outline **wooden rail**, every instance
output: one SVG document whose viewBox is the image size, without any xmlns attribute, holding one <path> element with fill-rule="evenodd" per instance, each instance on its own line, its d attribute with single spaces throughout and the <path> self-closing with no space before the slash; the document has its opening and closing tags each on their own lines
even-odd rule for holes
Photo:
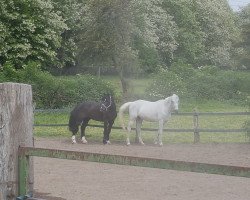
<svg viewBox="0 0 250 200">
<path fill-rule="evenodd" d="M 19 147 L 18 155 L 19 157 L 19 195 L 21 196 L 26 195 L 28 190 L 27 185 L 29 173 L 29 162 L 30 156 L 45 157 L 63 159 L 83 161 L 104 163 L 145 167 L 164 169 L 183 171 L 202 173 L 216 174 L 223 175 L 245 177 L 250 178 L 250 167 L 231 166 L 225 165 L 212 164 L 192 162 L 171 160 L 158 159 L 154 158 L 138 157 L 119 155 L 94 153 L 86 152 L 73 151 L 54 149 L 49 149 L 29 147 Z"/>
</svg>

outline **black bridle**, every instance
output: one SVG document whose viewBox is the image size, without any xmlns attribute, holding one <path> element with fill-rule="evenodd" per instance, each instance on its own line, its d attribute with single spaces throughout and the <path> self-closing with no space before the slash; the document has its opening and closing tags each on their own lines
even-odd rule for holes
<svg viewBox="0 0 250 200">
<path fill-rule="evenodd" d="M 109 98 L 110 96 L 110 102 L 108 106 L 107 107 L 104 103 L 106 102 L 106 98 L 104 102 L 102 102 L 100 109 L 101 113 L 102 112 L 109 110 L 107 109 L 110 108 L 112 104 L 112 99 L 110 94 Z M 103 108 L 104 108 L 104 109 L 103 110 Z"/>
</svg>

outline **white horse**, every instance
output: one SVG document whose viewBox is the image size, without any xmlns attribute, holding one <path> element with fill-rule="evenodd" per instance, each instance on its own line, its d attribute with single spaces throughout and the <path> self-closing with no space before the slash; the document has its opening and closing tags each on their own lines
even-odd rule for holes
<svg viewBox="0 0 250 200">
<path fill-rule="evenodd" d="M 130 144 L 129 136 L 131 131 L 131 127 L 133 124 L 135 120 L 136 122 L 136 132 L 138 133 L 139 141 L 140 143 L 144 145 L 143 141 L 141 137 L 141 127 L 143 120 L 148 121 L 155 122 L 159 121 L 159 127 L 157 135 L 156 134 L 155 144 L 159 144 L 161 146 L 163 145 L 162 140 L 162 135 L 164 124 L 168 121 L 171 116 L 171 112 L 175 112 L 174 111 L 178 112 L 179 98 L 176 94 L 173 94 L 173 95 L 164 99 L 153 102 L 143 100 L 139 100 L 132 102 L 128 102 L 122 105 L 119 110 L 119 115 L 120 121 L 124 130 L 126 130 L 124 123 L 123 116 L 124 112 L 128 109 L 129 113 L 129 120 L 127 130 L 127 145 L 131 145 Z"/>
</svg>

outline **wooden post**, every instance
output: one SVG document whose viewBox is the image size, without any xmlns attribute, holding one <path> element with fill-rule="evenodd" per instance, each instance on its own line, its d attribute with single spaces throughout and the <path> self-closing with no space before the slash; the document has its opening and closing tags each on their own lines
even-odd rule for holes
<svg viewBox="0 0 250 200">
<path fill-rule="evenodd" d="M 100 78 L 101 74 L 101 67 L 99 65 L 97 73 L 97 77 Z"/>
<path fill-rule="evenodd" d="M 19 169 L 18 173 L 19 177 L 19 185 L 18 189 L 19 193 L 18 195 L 20 196 L 24 196 L 28 193 L 29 187 L 28 189 L 29 183 L 29 161 L 30 157 L 28 156 L 23 155 L 19 156 Z"/>
<path fill-rule="evenodd" d="M 199 122 L 197 109 L 194 109 L 193 121 L 194 129 L 194 143 L 199 143 L 200 141 L 200 136 L 198 128 L 199 128 Z"/>
<path fill-rule="evenodd" d="M 0 200 L 14 200 L 19 195 L 18 186 L 18 150 L 19 146 L 26 146 L 33 147 L 33 117 L 32 94 L 32 90 L 30 85 L 14 83 L 0 83 Z M 29 183 L 27 187 L 29 192 L 33 192 L 33 164 L 34 163 L 30 162 L 29 167 Z"/>
</svg>

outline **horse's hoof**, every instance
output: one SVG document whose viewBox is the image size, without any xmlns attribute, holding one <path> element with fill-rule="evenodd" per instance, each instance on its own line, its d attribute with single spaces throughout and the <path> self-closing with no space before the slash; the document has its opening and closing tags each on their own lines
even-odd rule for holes
<svg viewBox="0 0 250 200">
<path fill-rule="evenodd" d="M 145 145 L 145 143 L 141 140 L 139 142 L 141 145 Z"/>
<path fill-rule="evenodd" d="M 105 145 L 111 143 L 107 140 L 103 140 L 103 144 Z"/>
<path fill-rule="evenodd" d="M 82 140 L 82 142 L 83 144 L 87 144 L 88 143 L 87 140 Z"/>
<path fill-rule="evenodd" d="M 130 146 L 130 141 L 128 137 L 126 140 L 126 145 L 129 146 Z"/>
<path fill-rule="evenodd" d="M 111 142 L 108 140 L 106 143 L 106 144 L 111 145 Z"/>
<path fill-rule="evenodd" d="M 83 144 L 87 144 L 88 143 L 84 136 L 83 136 L 81 140 Z"/>
<path fill-rule="evenodd" d="M 76 139 L 75 135 L 72 135 L 72 139 L 71 137 L 72 141 L 72 144 L 76 144 Z"/>
</svg>

